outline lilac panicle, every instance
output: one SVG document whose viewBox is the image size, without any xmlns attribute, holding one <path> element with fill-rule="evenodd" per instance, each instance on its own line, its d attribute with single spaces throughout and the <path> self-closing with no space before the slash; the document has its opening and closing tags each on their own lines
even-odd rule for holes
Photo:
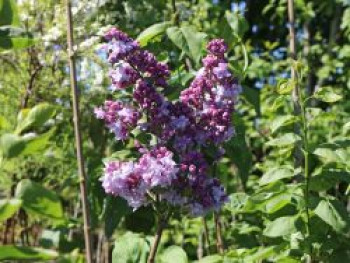
<svg viewBox="0 0 350 263">
<path fill-rule="evenodd" d="M 142 155 L 138 160 L 133 162 L 124 162 L 114 161 L 106 163 L 102 183 L 106 193 L 123 197 L 135 209 L 152 201 L 152 196 L 159 195 L 161 199 L 174 206 L 178 206 L 194 216 L 203 215 L 212 210 L 218 210 L 228 199 L 223 187 L 217 179 L 209 176 L 209 168 L 206 160 L 198 149 L 210 145 L 214 145 L 220 150 L 223 143 L 232 137 L 234 133 L 231 117 L 240 87 L 230 71 L 228 63 L 225 57 L 228 47 L 222 39 L 215 39 L 209 42 L 207 46 L 208 55 L 202 60 L 203 65 L 188 88 L 182 91 L 179 100 L 171 103 L 160 91 L 169 86 L 167 82 L 171 72 L 166 64 L 158 61 L 152 53 L 141 49 L 140 45 L 126 34 L 118 29 L 113 28 L 105 34 L 106 43 L 105 48 L 108 54 L 108 60 L 112 67 L 109 73 L 114 93 L 132 86 L 132 97 L 125 101 L 106 101 L 103 106 L 95 109 L 95 114 L 97 118 L 104 120 L 108 128 L 114 133 L 117 140 L 127 140 L 132 129 L 137 127 L 141 130 L 150 133 L 157 138 L 157 145 L 148 150 L 137 141 L 137 145 Z M 217 155 L 217 160 L 222 156 Z"/>
</svg>

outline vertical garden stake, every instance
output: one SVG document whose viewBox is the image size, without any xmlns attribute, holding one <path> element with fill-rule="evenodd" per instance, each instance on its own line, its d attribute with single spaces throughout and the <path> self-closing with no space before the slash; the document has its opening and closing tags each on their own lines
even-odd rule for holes
<svg viewBox="0 0 350 263">
<path fill-rule="evenodd" d="M 296 52 L 296 42 L 295 25 L 294 2 L 294 0 L 288 0 L 288 15 L 289 21 L 290 53 L 290 57 L 295 61 L 297 57 Z M 301 111 L 299 101 L 299 94 L 298 83 L 295 83 L 294 90 L 293 88 L 292 94 L 294 113 L 295 116 L 299 116 L 301 115 Z M 296 144 L 294 155 L 294 162 L 295 168 L 298 168 L 302 166 L 302 156 L 301 145 L 299 141 L 297 141 Z M 295 123 L 295 133 L 300 136 L 301 130 L 300 132 L 301 129 L 299 123 Z M 296 80 L 296 73 L 294 67 L 292 67 L 291 70 L 291 76 L 292 80 Z"/>
<path fill-rule="evenodd" d="M 89 207 L 87 198 L 86 181 L 86 175 L 84 169 L 84 162 L 82 150 L 80 128 L 79 109 L 79 105 L 77 83 L 76 71 L 75 62 L 75 57 L 73 49 L 74 44 L 73 35 L 73 26 L 70 0 L 66 0 L 67 22 L 67 33 L 68 55 L 70 71 L 70 78 L 72 98 L 73 108 L 73 117 L 74 127 L 76 146 L 76 151 L 77 157 L 81 196 L 83 213 L 84 225 L 85 251 L 86 249 L 86 259 L 88 263 L 92 263 L 92 249 L 90 229 L 90 225 L 89 218 L 90 220 Z"/>
<path fill-rule="evenodd" d="M 309 153 L 308 130 L 305 101 L 303 100 L 302 95 L 299 84 L 299 76 L 297 68 L 292 64 L 291 75 L 292 79 L 294 82 L 294 87 L 293 91 L 292 96 L 294 107 L 294 115 L 301 118 L 302 125 L 302 129 L 298 122 L 296 123 L 295 128 L 295 133 L 302 136 L 302 142 L 298 141 L 295 146 L 294 161 L 295 169 L 301 168 L 304 162 L 304 182 L 305 184 L 304 195 L 306 218 L 306 237 L 310 239 L 310 224 L 309 201 L 309 187 L 310 183 L 309 166 Z M 292 60 L 296 60 L 296 45 L 295 22 L 294 4 L 294 0 L 288 0 L 288 15 L 289 21 L 290 43 L 290 52 Z M 309 242 L 308 247 L 308 254 L 306 258 L 306 262 L 308 263 L 312 262 L 312 246 Z"/>
</svg>

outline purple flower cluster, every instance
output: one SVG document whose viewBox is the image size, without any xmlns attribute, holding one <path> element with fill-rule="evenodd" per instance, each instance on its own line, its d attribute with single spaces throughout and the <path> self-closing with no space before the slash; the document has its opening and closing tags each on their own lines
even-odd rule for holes
<svg viewBox="0 0 350 263">
<path fill-rule="evenodd" d="M 166 97 L 161 93 L 162 89 L 168 87 L 167 80 L 170 74 L 167 65 L 158 61 L 152 53 L 142 50 L 138 43 L 119 30 L 113 28 L 106 33 L 105 38 L 108 42 L 105 46 L 112 68 L 109 74 L 114 92 L 132 86 L 132 97 L 122 101 L 106 101 L 104 106 L 95 109 L 96 118 L 104 120 L 108 128 L 114 133 L 117 140 L 127 140 L 131 130 L 136 128 L 151 134 L 157 138 L 157 145 L 148 145 L 152 150 L 141 149 L 142 156 L 135 162 L 124 162 L 114 161 L 106 163 L 102 184 L 106 193 L 123 197 L 135 209 L 152 201 L 156 195 L 160 200 L 181 208 L 195 216 L 202 215 L 211 210 L 218 210 L 228 199 L 223 187 L 217 179 L 210 177 L 208 163 L 199 150 L 212 144 L 220 151 L 223 142 L 231 138 L 234 133 L 231 117 L 239 90 L 239 85 L 229 70 L 225 54 L 227 47 L 223 40 L 217 39 L 210 41 L 207 48 L 209 54 L 203 59 L 203 66 L 188 88 L 182 91 L 179 100 L 175 102 L 168 101 Z M 220 158 L 218 154 L 216 161 Z"/>
<path fill-rule="evenodd" d="M 160 147 L 154 149 L 149 152 L 143 154 L 141 158 L 136 162 L 125 162 L 113 161 L 106 163 L 104 174 L 102 178 L 102 185 L 106 192 L 115 196 L 120 196 L 127 200 L 128 204 L 135 209 L 143 205 L 147 204 L 149 197 L 152 197 L 151 194 L 152 189 L 169 187 L 176 177 L 178 170 L 177 166 L 173 159 L 173 153 L 169 151 L 164 147 Z"/>
<path fill-rule="evenodd" d="M 115 134 L 116 139 L 120 140 L 124 140 L 128 138 L 129 131 L 135 128 L 139 119 L 141 115 L 138 111 L 129 105 L 128 104 L 124 104 L 120 101 L 105 101 L 104 107 L 95 108 L 95 114 L 98 119 L 103 119 L 106 123 L 107 127 Z"/>
<path fill-rule="evenodd" d="M 240 86 L 229 70 L 227 62 L 224 55 L 227 50 L 227 47 L 223 40 L 219 40 L 215 39 L 208 43 L 207 49 L 209 53 L 203 60 L 204 67 L 199 70 L 195 78 L 188 89 L 181 92 L 180 100 L 184 103 L 189 104 L 194 110 L 197 120 L 197 135 L 196 140 L 198 144 L 212 143 L 218 145 L 232 137 L 234 133 L 231 117 L 234 110 L 234 103 L 240 91 Z"/>
</svg>

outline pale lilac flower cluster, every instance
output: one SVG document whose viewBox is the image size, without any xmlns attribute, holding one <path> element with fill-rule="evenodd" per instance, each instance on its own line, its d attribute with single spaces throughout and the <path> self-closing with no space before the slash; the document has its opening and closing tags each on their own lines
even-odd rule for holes
<svg viewBox="0 0 350 263">
<path fill-rule="evenodd" d="M 132 87 L 132 95 L 122 101 L 106 101 L 103 107 L 95 109 L 96 117 L 104 120 L 108 128 L 115 133 L 117 140 L 127 140 L 131 130 L 136 128 L 144 132 L 150 133 L 157 138 L 157 144 L 152 146 L 144 146 L 137 145 L 143 155 L 135 162 L 124 162 L 114 161 L 106 163 L 102 184 L 107 193 L 125 198 L 134 209 L 153 201 L 155 195 L 163 201 L 181 208 L 195 216 L 202 215 L 209 211 L 219 209 L 228 199 L 223 187 L 217 179 L 210 177 L 207 161 L 200 152 L 200 148 L 205 148 L 212 144 L 219 153 L 223 142 L 229 139 L 234 133 L 231 120 L 231 116 L 234 110 L 234 104 L 239 91 L 239 86 L 229 70 L 225 54 L 227 47 L 223 40 L 218 39 L 210 41 L 207 47 L 209 53 L 203 60 L 203 66 L 189 87 L 182 92 L 178 101 L 172 103 L 161 93 L 162 89 L 168 86 L 167 81 L 170 73 L 166 64 L 157 61 L 156 57 L 149 52 L 141 49 L 138 43 L 119 30 L 112 28 L 105 36 L 107 42 L 105 49 L 108 53 L 108 59 L 113 68 L 109 74 L 112 84 L 112 90 L 116 91 Z M 221 157 L 218 153 L 215 162 Z"/>
<path fill-rule="evenodd" d="M 173 158 L 173 153 L 169 151 L 164 147 L 159 147 L 143 154 L 141 158 L 136 162 L 123 162 L 115 161 L 107 162 L 105 167 L 104 174 L 102 178 L 102 185 L 106 192 L 115 196 L 120 196 L 127 200 L 128 204 L 135 209 L 148 203 L 148 199 L 154 194 L 156 194 L 156 189 L 169 187 L 174 179 L 175 180 L 178 170 L 177 166 Z"/>
</svg>

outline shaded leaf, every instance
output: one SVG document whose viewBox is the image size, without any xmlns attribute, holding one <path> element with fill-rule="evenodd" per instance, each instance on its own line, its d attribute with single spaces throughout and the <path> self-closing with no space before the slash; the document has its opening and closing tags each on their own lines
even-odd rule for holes
<svg viewBox="0 0 350 263">
<path fill-rule="evenodd" d="M 16 2 L 15 0 L 0 0 L 0 26 L 8 25 L 17 26 L 20 24 Z"/>
<path fill-rule="evenodd" d="M 247 101 L 249 103 L 253 106 L 255 110 L 257 115 L 260 115 L 260 90 L 258 89 L 244 86 L 242 88 L 243 90 L 242 94 Z"/>
<path fill-rule="evenodd" d="M 25 143 L 23 139 L 19 136 L 14 134 L 3 134 L 0 138 L 0 151 L 2 155 L 3 158 L 13 158 L 19 156 L 25 148 Z"/>
<path fill-rule="evenodd" d="M 111 237 L 115 229 L 118 225 L 120 221 L 123 217 L 124 216 L 132 212 L 132 210 L 128 205 L 125 199 L 123 199 L 120 197 L 107 196 L 105 200 L 104 209 L 104 213 L 103 211 L 105 222 L 105 233 L 108 239 L 109 238 Z"/>
</svg>

